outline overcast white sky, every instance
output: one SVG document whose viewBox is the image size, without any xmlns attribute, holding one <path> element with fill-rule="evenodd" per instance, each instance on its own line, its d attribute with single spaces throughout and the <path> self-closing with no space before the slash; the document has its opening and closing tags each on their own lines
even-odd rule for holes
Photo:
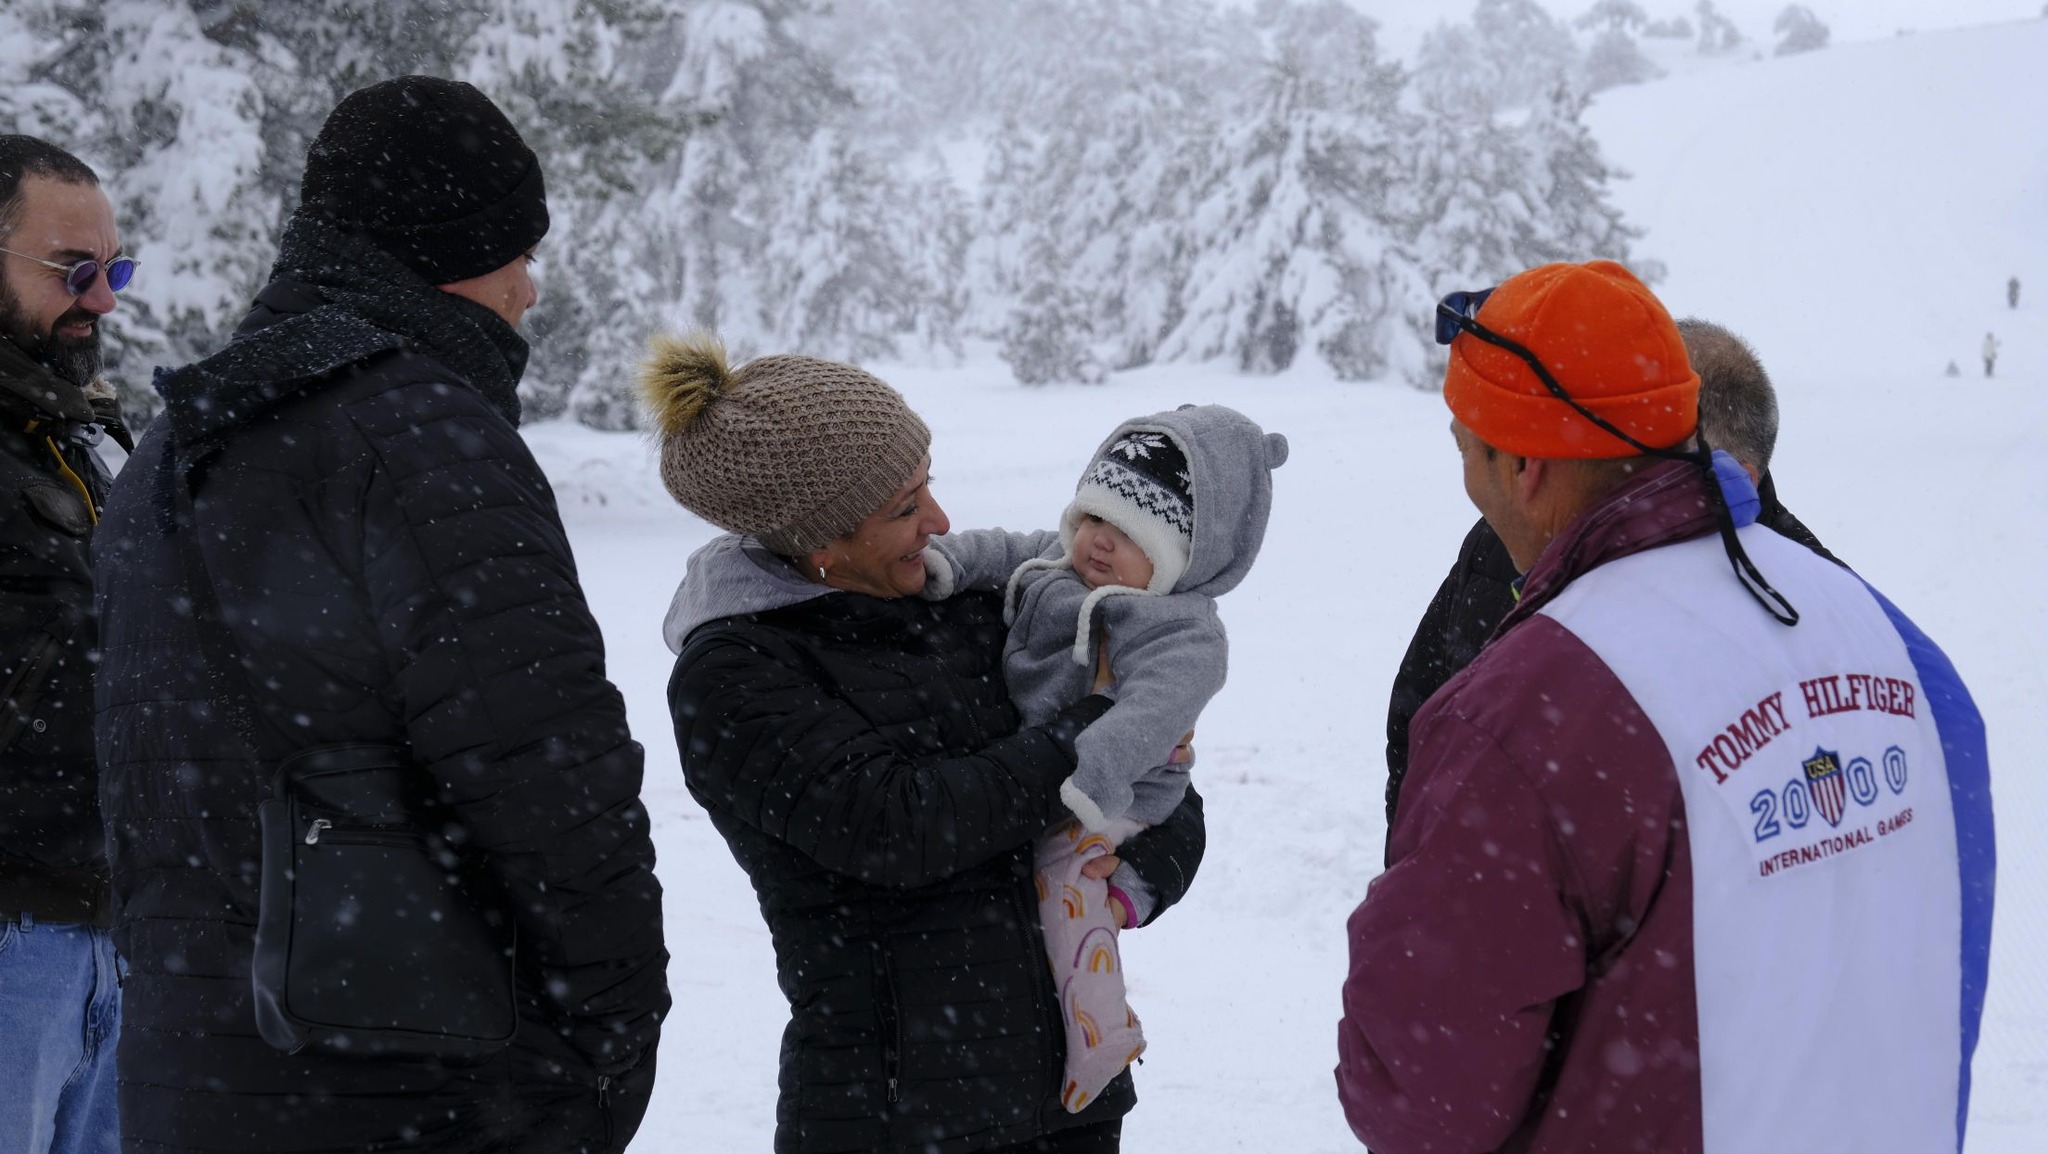
<svg viewBox="0 0 2048 1154">
<path fill-rule="evenodd" d="M 1809 0 L 1804 4 L 1829 26 L 1836 43 L 1895 35 L 1900 30 L 1932 30 L 2041 17 L 2048 0 Z M 1348 0 L 1354 6 L 1373 15 L 1386 28 L 1386 48 L 1404 56 L 1420 32 L 1446 19 L 1466 17 L 1472 8 L 1471 0 L 1457 0 L 1431 5 L 1418 5 L 1409 0 Z M 1768 45 L 1773 39 L 1771 25 L 1788 0 L 1716 0 L 1716 8 L 1731 17 L 1747 36 Z M 1692 14 L 1695 0 L 1635 0 L 1653 18 Z M 1543 0 L 1544 6 L 1567 20 L 1591 8 L 1597 0 Z"/>
</svg>

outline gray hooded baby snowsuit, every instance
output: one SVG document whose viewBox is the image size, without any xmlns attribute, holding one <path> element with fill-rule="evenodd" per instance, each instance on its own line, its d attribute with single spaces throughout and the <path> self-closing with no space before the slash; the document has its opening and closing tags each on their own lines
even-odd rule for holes
<svg viewBox="0 0 2048 1154">
<path fill-rule="evenodd" d="M 1227 642 L 1213 599 L 1239 584 L 1259 553 L 1271 505 L 1271 471 L 1287 459 L 1287 440 L 1223 406 L 1185 406 L 1122 424 L 1097 450 L 1056 532 L 968 531 L 933 539 L 926 554 L 929 578 L 923 595 L 939 599 L 965 588 L 1007 587 L 1006 614 L 1012 626 L 1004 657 L 1008 688 L 1027 724 L 1039 723 L 1089 693 L 1096 664 L 1095 640 L 1105 637 L 1117 704 L 1079 735 L 1076 773 L 1062 786 L 1062 799 L 1090 831 L 1101 832 L 1115 819 L 1154 824 L 1178 807 L 1186 788 L 1189 764 L 1168 764 L 1169 757 L 1226 678 Z M 1091 590 L 1073 569 L 1072 544 L 1081 518 L 1093 514 L 1114 525 L 1146 552 L 1154 567 L 1152 583 L 1143 591 L 1115 585 Z"/>
</svg>

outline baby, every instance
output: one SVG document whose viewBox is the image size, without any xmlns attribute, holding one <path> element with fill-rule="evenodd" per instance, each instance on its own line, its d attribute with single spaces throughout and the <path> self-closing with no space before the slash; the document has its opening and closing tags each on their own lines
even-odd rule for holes
<svg viewBox="0 0 2048 1154">
<path fill-rule="evenodd" d="M 941 598 L 967 588 L 1003 588 L 1009 633 L 1004 656 L 1007 686 L 1027 725 L 1042 722 L 1106 682 L 1117 704 L 1080 733 L 1076 769 L 1059 793 L 1075 818 L 1052 829 L 1038 847 L 1038 891 L 1047 947 L 1060 995 L 1068 1042 L 1063 1104 L 1077 1113 L 1144 1049 L 1143 1032 L 1125 1000 L 1116 932 L 1144 920 L 1152 908 L 1151 891 L 1127 865 L 1103 882 L 1082 870 L 1138 830 L 1169 816 L 1183 800 L 1193 759 L 1185 746 L 1201 710 L 1225 682 L 1227 644 L 1214 599 L 1242 582 L 1261 546 L 1271 502 L 1270 472 L 1286 460 L 1288 443 L 1228 407 L 1187 406 L 1122 424 L 1097 450 L 1055 532 L 1009 533 L 997 528 L 935 538 L 926 552 L 927 597 Z"/>
</svg>

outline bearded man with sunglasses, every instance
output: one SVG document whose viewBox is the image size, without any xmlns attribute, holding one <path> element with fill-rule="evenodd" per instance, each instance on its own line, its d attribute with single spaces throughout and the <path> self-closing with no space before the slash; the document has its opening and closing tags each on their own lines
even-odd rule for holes
<svg viewBox="0 0 2048 1154">
<path fill-rule="evenodd" d="M 93 683 L 96 635 L 89 547 L 109 486 L 109 473 L 93 450 L 104 431 L 128 444 L 110 388 L 101 380 L 100 323 L 133 273 L 134 262 L 122 253 L 111 207 L 92 169 L 62 149 L 32 136 L 0 134 L 0 494 L 0 687 L 0 1035 L 11 1054 L 0 1066 L 0 1149 L 111 1152 L 119 1149 L 114 1060 L 120 1010 L 104 844 L 93 751 Z"/>
<path fill-rule="evenodd" d="M 1338 1091 L 1353 1131 L 1377 1153 L 1617 1150 L 1712 1154 L 1761 1150 L 1933 1150 L 1960 1146 L 1988 962 L 1995 851 L 1982 721 L 1951 664 L 1914 624 L 1852 572 L 1755 522 L 1761 502 L 1746 470 L 1697 434 L 1698 375 L 1664 306 L 1620 264 L 1598 262 L 1533 268 L 1487 293 L 1455 293 L 1438 306 L 1439 341 L 1452 347 L 1444 388 L 1469 495 L 1522 574 L 1517 602 L 1487 646 L 1420 709 L 1411 731 L 1412 758 L 1381 873 L 1349 921 L 1351 960 L 1339 1033 Z"/>
</svg>

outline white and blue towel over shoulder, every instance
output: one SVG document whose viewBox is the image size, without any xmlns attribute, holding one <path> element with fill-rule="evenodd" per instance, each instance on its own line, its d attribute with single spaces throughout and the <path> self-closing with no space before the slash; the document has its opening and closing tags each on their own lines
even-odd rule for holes
<svg viewBox="0 0 2048 1154">
<path fill-rule="evenodd" d="M 1009 690 L 1026 724 L 1038 724 L 1091 692 L 1099 645 L 1106 646 L 1116 704 L 1077 739 L 1077 772 L 1062 786 L 1062 799 L 1085 825 L 1098 832 L 1118 818 L 1150 825 L 1166 818 L 1183 800 L 1191 762 L 1168 763 L 1172 752 L 1225 681 L 1228 641 L 1214 601 L 1245 578 L 1262 545 L 1271 506 L 1271 471 L 1287 459 L 1287 441 L 1226 406 L 1187 406 L 1120 425 L 1095 455 L 1099 459 L 1133 433 L 1173 437 L 1188 462 L 1194 524 L 1186 567 L 1168 589 L 1090 588 L 1074 571 L 1070 547 L 1081 518 L 1092 513 L 1124 527 L 1108 496 L 1084 483 L 1057 530 L 1017 533 L 998 529 L 967 531 L 934 538 L 927 552 L 927 597 L 940 598 L 968 588 L 1004 588 L 1011 630 L 1003 659 Z"/>
</svg>

